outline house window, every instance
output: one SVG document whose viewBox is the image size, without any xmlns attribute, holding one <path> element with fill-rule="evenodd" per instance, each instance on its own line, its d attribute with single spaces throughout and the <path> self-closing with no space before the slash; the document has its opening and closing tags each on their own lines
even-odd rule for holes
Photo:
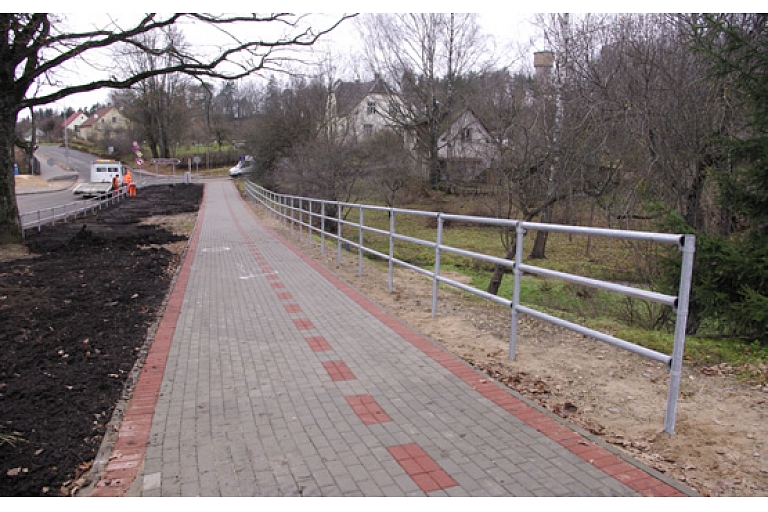
<svg viewBox="0 0 768 512">
<path fill-rule="evenodd" d="M 472 137 L 471 128 L 463 128 L 461 132 L 461 141 L 468 141 L 472 140 Z"/>
<path fill-rule="evenodd" d="M 365 124 L 363 127 L 364 133 L 365 136 L 369 136 L 372 135 L 373 131 L 373 125 L 369 124 Z"/>
<path fill-rule="evenodd" d="M 372 115 L 376 113 L 376 103 L 373 101 L 368 101 L 367 104 L 367 114 Z"/>
<path fill-rule="evenodd" d="M 117 117 L 115 116 L 113 116 L 112 121 L 113 123 L 117 123 Z"/>
</svg>

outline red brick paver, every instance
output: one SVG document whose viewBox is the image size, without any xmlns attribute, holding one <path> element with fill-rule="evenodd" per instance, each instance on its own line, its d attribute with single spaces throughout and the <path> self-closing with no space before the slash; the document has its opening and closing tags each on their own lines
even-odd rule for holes
<svg viewBox="0 0 768 512">
<path fill-rule="evenodd" d="M 392 420 L 382 409 L 372 396 L 368 395 L 356 395 L 345 397 L 348 403 L 364 424 L 369 425 L 388 422 Z"/>
<path fill-rule="evenodd" d="M 343 361 L 338 360 L 336 361 L 331 361 L 323 362 L 322 365 L 326 370 L 333 381 L 355 380 L 355 376 L 349 368 Z"/>
<path fill-rule="evenodd" d="M 387 449 L 392 456 L 400 465 L 403 469 L 414 481 L 422 491 L 429 492 L 444 489 L 458 485 L 419 445 L 414 443 L 404 445 L 394 446 Z"/>
</svg>

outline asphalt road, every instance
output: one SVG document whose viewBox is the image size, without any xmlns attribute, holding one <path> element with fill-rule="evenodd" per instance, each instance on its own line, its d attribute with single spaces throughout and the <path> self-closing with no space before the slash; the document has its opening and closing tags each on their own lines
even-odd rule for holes
<svg viewBox="0 0 768 512">
<path fill-rule="evenodd" d="M 87 181 L 89 177 L 90 165 L 95 158 L 93 155 L 68 148 L 57 146 L 41 146 L 35 154 L 45 167 L 49 160 L 53 160 L 54 165 L 60 169 L 51 170 L 56 174 L 63 173 L 68 171 L 77 171 L 80 180 Z"/>
</svg>

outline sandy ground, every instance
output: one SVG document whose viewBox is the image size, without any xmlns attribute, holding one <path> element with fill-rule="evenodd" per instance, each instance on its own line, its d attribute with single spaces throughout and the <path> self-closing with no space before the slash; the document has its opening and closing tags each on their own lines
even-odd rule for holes
<svg viewBox="0 0 768 512">
<path fill-rule="evenodd" d="M 508 309 L 451 289 L 441 290 L 437 316 L 431 317 L 432 284 L 426 277 L 406 269 L 396 269 L 393 294 L 388 293 L 387 268 L 365 262 L 362 276 L 358 275 L 357 255 L 344 251 L 341 268 L 337 268 L 335 249 L 321 256 L 319 244 L 309 247 L 305 233 L 303 242 L 265 218 L 266 223 L 294 242 L 305 252 L 394 315 L 498 380 L 578 426 L 587 430 L 646 464 L 684 483 L 705 496 L 768 496 L 768 385 L 741 382 L 725 367 L 698 368 L 685 365 L 674 436 L 663 432 L 669 381 L 667 369 L 662 365 L 569 331 L 524 316 L 521 321 L 515 362 L 508 359 L 510 314 Z"/>
</svg>

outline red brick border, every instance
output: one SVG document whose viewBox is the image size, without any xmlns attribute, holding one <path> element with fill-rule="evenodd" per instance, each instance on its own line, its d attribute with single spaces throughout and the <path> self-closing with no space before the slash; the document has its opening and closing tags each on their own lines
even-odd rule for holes
<svg viewBox="0 0 768 512">
<path fill-rule="evenodd" d="M 169 352 L 195 256 L 205 211 L 205 188 L 202 202 L 198 214 L 195 230 L 153 339 L 128 406 L 121 423 L 109 462 L 90 496 L 97 497 L 122 497 L 128 491 L 136 478 L 139 468 L 144 458 L 153 418 Z"/>
</svg>

